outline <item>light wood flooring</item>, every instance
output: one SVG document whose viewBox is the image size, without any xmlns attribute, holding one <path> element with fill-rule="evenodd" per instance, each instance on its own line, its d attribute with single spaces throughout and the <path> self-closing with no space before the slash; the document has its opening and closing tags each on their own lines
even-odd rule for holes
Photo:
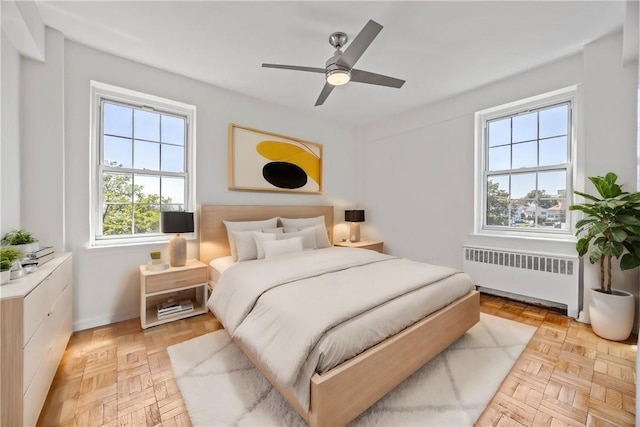
<svg viewBox="0 0 640 427">
<path fill-rule="evenodd" d="M 551 310 L 496 297 L 482 295 L 480 311 L 538 327 L 537 331 L 477 423 L 481 426 L 607 426 L 635 425 L 636 337 L 620 343 L 606 341 L 594 335 L 589 326 L 579 323 Z M 220 324 L 211 313 L 142 330 L 138 319 L 78 332 L 72 336 L 38 421 L 39 426 L 191 426 L 190 421 L 172 372 L 166 348 L 171 345 L 220 329 Z"/>
</svg>

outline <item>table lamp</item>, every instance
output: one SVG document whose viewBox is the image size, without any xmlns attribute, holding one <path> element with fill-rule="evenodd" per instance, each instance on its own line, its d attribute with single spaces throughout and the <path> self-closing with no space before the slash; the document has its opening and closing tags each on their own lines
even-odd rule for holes
<svg viewBox="0 0 640 427">
<path fill-rule="evenodd" d="M 360 242 L 360 228 L 359 223 L 364 222 L 365 218 L 365 210 L 345 210 L 345 221 L 351 222 L 350 231 L 350 242 Z"/>
<path fill-rule="evenodd" d="M 187 253 L 186 239 L 180 236 L 180 233 L 194 232 L 194 225 L 193 212 L 161 212 L 161 233 L 178 233 L 169 242 L 169 250 L 170 266 L 175 267 L 185 266 L 186 262 L 186 251 Z"/>
</svg>

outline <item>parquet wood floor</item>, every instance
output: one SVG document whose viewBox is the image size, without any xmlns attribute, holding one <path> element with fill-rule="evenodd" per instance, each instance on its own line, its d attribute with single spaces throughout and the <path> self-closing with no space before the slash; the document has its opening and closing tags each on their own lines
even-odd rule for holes
<svg viewBox="0 0 640 427">
<path fill-rule="evenodd" d="M 589 326 L 577 322 L 552 310 L 483 294 L 481 298 L 481 312 L 536 326 L 537 331 L 490 403 L 477 422 L 477 426 L 630 426 L 635 424 L 636 338 L 620 343 L 606 341 L 594 335 Z M 171 345 L 220 329 L 221 325 L 210 313 L 142 330 L 138 318 L 76 333 L 72 336 L 38 421 L 39 426 L 191 426 L 190 421 L 172 372 L 166 348 Z"/>
</svg>

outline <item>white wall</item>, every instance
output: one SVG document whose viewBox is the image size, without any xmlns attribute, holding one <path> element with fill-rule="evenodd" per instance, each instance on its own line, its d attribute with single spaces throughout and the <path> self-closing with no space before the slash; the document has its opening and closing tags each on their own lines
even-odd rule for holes
<svg viewBox="0 0 640 427">
<path fill-rule="evenodd" d="M 89 81 L 93 80 L 191 104 L 197 106 L 196 154 L 196 204 L 332 204 L 336 206 L 336 219 L 341 217 L 340 211 L 349 205 L 356 195 L 354 168 L 356 133 L 353 129 L 219 88 L 104 53 L 67 40 L 64 51 L 64 105 L 66 180 L 66 228 L 67 250 L 73 251 L 75 268 L 74 323 L 76 330 L 138 316 L 139 308 L 138 266 L 147 262 L 149 251 L 164 249 L 165 244 L 145 245 L 114 248 L 86 248 L 89 241 Z M 323 195 L 299 195 L 278 193 L 236 192 L 227 190 L 227 127 L 230 122 L 299 138 L 323 144 L 324 164 L 323 185 Z M 198 258 L 197 241 L 188 244 L 188 257 Z"/>
<path fill-rule="evenodd" d="M 585 185 L 586 177 L 615 171 L 629 191 L 635 190 L 637 161 L 636 150 L 636 124 L 637 62 L 623 68 L 621 58 L 622 35 L 617 33 L 587 45 L 583 52 L 521 74 L 420 109 L 370 125 L 362 130 L 362 199 L 367 210 L 367 226 L 372 234 L 384 239 L 386 248 L 394 254 L 462 269 L 462 245 L 467 242 L 511 249 L 528 249 L 560 254 L 575 253 L 574 242 L 551 242 L 518 238 L 490 238 L 473 235 L 474 201 L 474 115 L 477 111 L 578 84 L 578 163 L 584 168 L 575 186 L 593 193 L 594 188 Z M 637 271 L 626 273 L 625 281 L 619 280 L 616 286 L 637 292 Z M 588 266 L 585 272 L 587 287 L 598 273 Z"/>
<path fill-rule="evenodd" d="M 21 65 L 21 104 L 20 113 L 21 133 L 20 137 L 21 191 L 21 227 L 33 233 L 42 245 L 52 245 L 58 251 L 62 251 L 66 248 L 65 241 L 64 192 L 65 192 L 64 135 L 64 36 L 58 31 L 47 28 L 45 32 L 46 38 L 45 48 L 46 62 L 28 59 L 23 57 Z"/>
<path fill-rule="evenodd" d="M 20 227 L 20 119 L 19 115 L 20 107 L 20 56 L 3 31 L 1 37 L 1 85 L 0 89 L 1 107 L 0 127 L 1 131 L 0 152 L 0 235 L 4 236 L 7 232 Z"/>
</svg>

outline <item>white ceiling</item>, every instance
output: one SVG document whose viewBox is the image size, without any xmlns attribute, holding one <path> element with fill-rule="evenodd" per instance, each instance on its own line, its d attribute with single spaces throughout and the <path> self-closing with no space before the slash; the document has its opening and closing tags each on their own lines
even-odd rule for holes
<svg viewBox="0 0 640 427">
<path fill-rule="evenodd" d="M 422 106 L 580 51 L 584 45 L 623 27 L 625 2 L 621 1 L 469 1 L 362 2 L 262 1 L 257 2 L 185 1 L 37 1 L 45 25 L 61 30 L 67 38 L 104 51 L 274 103 L 356 125 L 364 124 Z M 262 68 L 262 62 L 321 67 L 334 52 L 327 39 L 333 31 L 344 31 L 352 40 L 370 18 L 385 26 L 357 63 L 356 68 L 407 80 L 401 90 L 358 83 L 335 88 L 323 106 L 313 107 L 325 81 L 322 74 Z"/>
</svg>

